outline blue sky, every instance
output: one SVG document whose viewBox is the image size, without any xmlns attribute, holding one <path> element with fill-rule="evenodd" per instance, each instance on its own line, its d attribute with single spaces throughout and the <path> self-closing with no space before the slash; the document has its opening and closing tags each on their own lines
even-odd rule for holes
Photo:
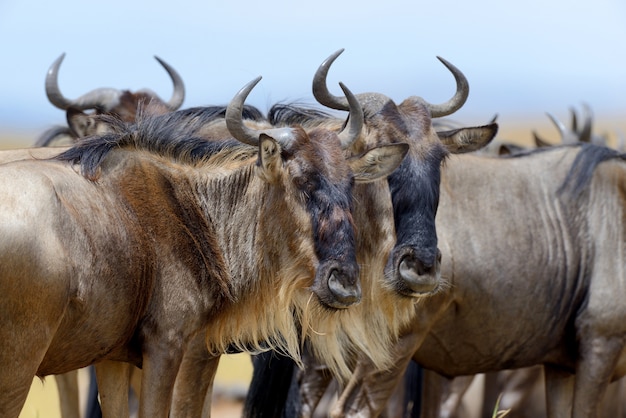
<svg viewBox="0 0 626 418">
<path fill-rule="evenodd" d="M 433 102 L 448 100 L 454 91 L 454 79 L 435 57 L 442 56 L 460 68 L 470 81 L 470 99 L 455 118 L 482 123 L 498 112 L 501 121 L 524 114 L 540 118 L 546 111 L 564 115 L 567 108 L 587 101 L 597 115 L 626 115 L 626 3 L 622 0 L 568 1 L 564 0 L 512 2 L 489 0 L 456 1 L 382 0 L 293 2 L 284 0 L 252 1 L 124 1 L 88 2 L 68 0 L 45 2 L 30 0 L 0 0 L 0 128 L 36 132 L 64 121 L 64 113 L 50 105 L 44 93 L 44 78 L 49 65 L 63 52 L 67 53 L 58 78 L 62 92 L 72 99 L 98 86 L 136 90 L 148 87 L 167 99 L 171 92 L 170 79 L 152 56 L 157 55 L 172 65 L 184 78 L 187 94 L 184 107 L 226 103 L 246 83 L 260 74 L 264 78 L 252 93 L 248 102 L 265 110 L 276 101 L 301 101 L 312 104 L 311 79 L 319 64 L 335 50 L 346 48 L 330 70 L 329 80 L 340 92 L 337 82 L 343 81 L 353 92 L 378 91 L 398 101 L 415 94 Z"/>
</svg>

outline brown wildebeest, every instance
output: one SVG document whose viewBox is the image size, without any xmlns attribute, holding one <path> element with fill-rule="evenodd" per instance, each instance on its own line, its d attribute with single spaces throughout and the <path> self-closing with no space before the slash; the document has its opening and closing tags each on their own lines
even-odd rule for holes
<svg viewBox="0 0 626 418">
<path fill-rule="evenodd" d="M 158 116 L 146 115 L 132 125 L 110 119 L 114 132 L 82 142 L 54 160 L 26 160 L 0 165 L 3 196 L 0 213 L 3 240 L 0 252 L 0 288 L 3 298 L 0 307 L 4 319 L 0 332 L 4 346 L 0 353 L 0 415 L 18 417 L 33 377 L 67 372 L 105 359 L 130 362 L 143 368 L 140 417 L 167 416 L 175 377 L 186 344 L 199 332 L 206 332 L 210 347 L 218 351 L 233 343 L 245 345 L 261 342 L 297 357 L 300 338 L 293 315 L 302 315 L 304 336 L 318 325 L 315 307 L 322 303 L 333 306 L 353 303 L 358 299 L 359 285 L 350 210 L 352 181 L 362 179 L 372 180 L 386 153 L 375 150 L 347 163 L 342 153 L 337 134 L 321 130 L 306 132 L 300 128 L 268 130 L 257 135 L 257 147 L 230 143 L 216 148 L 188 138 L 192 123 L 178 124 L 175 113 Z"/>
<path fill-rule="evenodd" d="M 79 138 L 96 133 L 96 127 L 91 125 L 95 119 L 86 117 L 79 117 L 78 113 L 87 110 L 94 110 L 94 114 L 109 114 L 114 115 L 128 122 L 134 122 L 139 104 L 150 105 L 151 111 L 158 114 L 162 114 L 176 110 L 182 105 L 185 95 L 185 90 L 183 81 L 179 74 L 168 64 L 160 58 L 155 56 L 156 60 L 165 68 L 172 80 L 174 88 L 172 96 L 167 102 L 163 100 L 155 93 L 148 89 L 143 89 L 136 92 L 111 88 L 101 88 L 95 89 L 75 99 L 68 99 L 62 94 L 58 85 L 58 71 L 66 54 L 61 54 L 53 63 L 48 70 L 45 81 L 45 88 L 48 99 L 57 108 L 68 111 L 72 108 L 72 113 L 68 112 L 68 126 L 60 126 L 54 127 L 44 132 L 36 142 L 35 146 L 48 146 L 62 138 L 69 138 L 71 143 Z"/>
<path fill-rule="evenodd" d="M 365 129 L 360 142 L 355 142 L 355 148 L 368 144 L 401 142 L 409 144 L 411 150 L 397 171 L 387 178 L 392 195 L 396 241 L 396 245 L 391 254 L 384 276 L 385 285 L 394 291 L 383 299 L 373 296 L 378 305 L 391 311 L 397 306 L 409 305 L 409 312 L 403 311 L 403 315 L 413 315 L 416 308 L 414 296 L 420 296 L 419 287 L 428 284 L 439 283 L 439 259 L 434 219 L 439 199 L 439 180 L 441 164 L 448 154 L 473 151 L 487 144 L 497 132 L 497 125 L 493 124 L 483 127 L 458 129 L 437 133 L 433 127 L 431 118 L 446 116 L 459 109 L 466 100 L 469 90 L 467 81 L 461 72 L 449 63 L 442 60 L 457 80 L 457 92 L 451 100 L 442 105 L 430 105 L 421 97 L 413 96 L 396 105 L 390 98 L 378 93 L 367 93 L 357 95 L 365 110 Z M 246 404 L 246 416 L 275 416 L 282 413 L 281 399 L 277 399 L 281 391 L 267 385 L 265 373 L 271 374 L 280 372 L 280 357 L 273 358 L 265 356 L 255 359 L 255 374 Z M 345 101 L 331 95 L 326 87 L 326 78 L 329 67 L 342 51 L 338 51 L 326 60 L 319 68 L 314 78 L 314 94 L 320 103 L 335 109 L 346 109 Z M 314 392 L 319 388 L 324 388 L 333 376 L 326 374 L 323 381 L 308 387 L 313 403 L 305 403 L 304 417 L 312 413 L 318 398 Z M 275 382 L 289 385 L 290 379 L 286 378 Z M 311 371 L 304 370 L 303 376 Z M 285 416 L 292 416 L 289 411 Z"/>
</svg>

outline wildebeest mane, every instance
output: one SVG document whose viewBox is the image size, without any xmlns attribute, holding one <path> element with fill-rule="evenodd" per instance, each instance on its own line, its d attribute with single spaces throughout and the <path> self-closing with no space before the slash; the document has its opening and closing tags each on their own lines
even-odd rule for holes
<svg viewBox="0 0 626 418">
<path fill-rule="evenodd" d="M 589 183 L 597 166 L 606 161 L 611 160 L 626 160 L 626 155 L 608 147 L 596 145 L 589 143 L 584 143 L 577 145 L 581 148 L 570 168 L 568 173 L 557 193 L 562 193 L 569 191 L 573 196 L 577 196 Z"/>
<path fill-rule="evenodd" d="M 210 141 L 202 137 L 201 131 L 209 123 L 224 118 L 226 106 L 212 106 L 191 108 L 159 115 L 150 113 L 149 108 L 140 108 L 135 123 L 125 122 L 115 115 L 105 114 L 93 116 L 107 125 L 109 133 L 87 137 L 77 142 L 73 147 L 57 156 L 56 159 L 80 164 L 82 173 L 93 180 L 101 163 L 112 149 L 125 147 L 146 150 L 182 163 L 192 164 L 201 162 L 223 150 L 243 147 L 252 148 L 233 139 Z M 259 112 L 248 106 L 247 115 L 253 118 L 258 117 Z"/>
<path fill-rule="evenodd" d="M 295 103 L 288 104 L 282 103 L 277 103 L 270 108 L 267 118 L 270 124 L 277 126 L 287 126 L 300 125 L 307 126 L 313 123 L 319 123 L 322 121 L 336 120 L 336 117 L 325 111 L 320 109 Z"/>
</svg>

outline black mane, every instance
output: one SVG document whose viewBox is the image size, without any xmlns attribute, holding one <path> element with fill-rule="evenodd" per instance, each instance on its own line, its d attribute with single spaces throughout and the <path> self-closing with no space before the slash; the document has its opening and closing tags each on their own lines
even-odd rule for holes
<svg viewBox="0 0 626 418">
<path fill-rule="evenodd" d="M 273 105 L 268 113 L 267 120 L 274 126 L 292 126 L 296 125 L 309 126 L 312 124 L 318 124 L 329 121 L 340 120 L 328 112 L 317 108 L 296 104 L 289 104 L 279 103 L 274 105 Z"/>
<path fill-rule="evenodd" d="M 134 123 L 125 122 L 115 115 L 102 114 L 94 117 L 107 125 L 111 132 L 106 134 L 87 137 L 78 141 L 73 147 L 57 156 L 56 159 L 81 165 L 81 171 L 89 178 L 94 178 L 98 168 L 110 151 L 115 148 L 128 147 L 146 150 L 178 160 L 192 163 L 200 161 L 224 149 L 242 145 L 239 141 L 233 140 L 210 141 L 201 136 L 201 131 L 207 124 L 224 118 L 226 106 L 208 106 L 191 108 L 159 115 L 151 114 L 140 108 Z M 244 116 L 254 120 L 262 117 L 262 113 L 255 108 L 248 106 L 244 108 Z"/>
</svg>

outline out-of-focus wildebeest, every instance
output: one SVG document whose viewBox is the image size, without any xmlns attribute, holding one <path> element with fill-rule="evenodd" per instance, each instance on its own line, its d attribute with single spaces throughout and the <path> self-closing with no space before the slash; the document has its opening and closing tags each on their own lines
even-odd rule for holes
<svg viewBox="0 0 626 418">
<path fill-rule="evenodd" d="M 35 146 L 48 146 L 64 138 L 68 138 L 72 142 L 79 138 L 97 133 L 97 126 L 93 125 L 95 120 L 83 112 L 87 110 L 93 110 L 95 114 L 112 114 L 128 122 L 134 121 L 138 107 L 142 104 L 146 105 L 150 104 L 151 111 L 157 114 L 170 112 L 179 109 L 184 100 L 185 92 L 183 80 L 174 68 L 158 57 L 154 57 L 165 69 L 172 79 L 173 85 L 173 93 L 169 101 L 164 101 L 154 92 L 148 89 L 143 89 L 136 92 L 111 88 L 97 88 L 75 99 L 68 99 L 62 94 L 58 84 L 58 74 L 60 66 L 65 56 L 64 52 L 53 63 L 48 70 L 45 81 L 45 88 L 48 99 L 55 107 L 67 111 L 68 126 L 56 126 L 44 132 L 36 142 Z"/>
<path fill-rule="evenodd" d="M 357 97 L 365 110 L 365 125 L 361 140 L 354 143 L 354 152 L 367 145 L 396 142 L 409 144 L 410 151 L 398 170 L 388 177 L 388 183 L 391 190 L 396 238 L 396 244 L 390 255 L 383 279 L 386 287 L 394 291 L 385 295 L 384 299 L 373 297 L 379 305 L 373 307 L 375 312 L 383 311 L 382 320 L 396 320 L 395 328 L 410 320 L 416 309 L 415 298 L 429 294 L 446 287 L 440 280 L 439 254 L 434 220 L 439 202 L 439 188 L 441 164 L 449 154 L 473 151 L 486 145 L 496 135 L 497 127 L 495 123 L 483 127 L 458 129 L 436 132 L 431 119 L 446 116 L 456 111 L 464 104 L 469 92 L 467 80 L 457 68 L 440 58 L 456 79 L 457 91 L 452 99 L 442 105 L 433 105 L 415 95 L 396 105 L 388 96 L 377 93 L 358 94 Z M 333 377 L 326 373 L 323 380 L 307 388 L 311 397 L 304 402 L 305 411 L 285 410 L 284 402 L 290 381 L 290 377 L 277 379 L 283 388 L 272 386 L 271 391 L 266 383 L 275 373 L 282 373 L 286 376 L 292 376 L 293 364 L 287 360 L 284 365 L 279 364 L 284 358 L 274 355 L 255 358 L 255 371 L 251 388 L 245 407 L 247 416 L 259 417 L 298 413 L 304 416 L 311 415 L 319 398 L 317 388 L 324 388 Z M 339 50 L 323 62 L 314 77 L 313 90 L 316 99 L 323 105 L 336 109 L 346 109 L 345 101 L 331 95 L 326 86 L 327 74 L 330 66 L 343 50 Z M 402 307 L 402 315 L 388 316 Z M 300 374 L 300 378 L 312 372 L 306 369 Z M 363 308 L 362 314 L 365 318 L 369 313 Z"/>
<path fill-rule="evenodd" d="M 300 339 L 319 327 L 316 305 L 347 306 L 359 300 L 359 284 L 350 207 L 353 181 L 375 179 L 386 153 L 373 150 L 347 162 L 339 144 L 356 136 L 353 128 L 339 135 L 323 130 L 307 132 L 298 127 L 257 131 L 253 146 L 233 141 L 217 145 L 193 138 L 201 119 L 178 124 L 176 112 L 163 115 L 146 114 L 131 125 L 109 116 L 112 133 L 83 141 L 52 160 L 24 160 L 0 165 L 3 196 L 1 207 L 0 289 L 3 296 L 0 307 L 2 313 L 0 362 L 3 372 L 0 381 L 0 416 L 18 417 L 33 377 L 64 373 L 103 360 L 126 361 L 143 368 L 140 417 L 167 416 L 175 377 L 186 345 L 196 334 L 206 332 L 207 345 L 220 353 L 231 344 L 259 349 L 276 348 L 298 359 Z M 303 326 L 298 333 L 294 314 Z M 231 104 L 238 107 L 241 91 Z M 331 364 L 344 360 L 328 358 Z"/>
<path fill-rule="evenodd" d="M 570 107 L 571 119 L 571 124 L 569 129 L 551 113 L 547 113 L 547 115 L 559 131 L 560 137 L 558 143 L 563 144 L 591 143 L 607 147 L 609 139 L 607 134 L 595 134 L 593 131 L 593 114 L 590 107 L 587 103 L 583 103 L 583 121 L 582 126 L 579 126 L 578 117 L 575 109 Z M 539 136 L 536 131 L 533 131 L 533 136 L 537 147 L 551 146 L 555 144 L 547 141 Z"/>
</svg>

